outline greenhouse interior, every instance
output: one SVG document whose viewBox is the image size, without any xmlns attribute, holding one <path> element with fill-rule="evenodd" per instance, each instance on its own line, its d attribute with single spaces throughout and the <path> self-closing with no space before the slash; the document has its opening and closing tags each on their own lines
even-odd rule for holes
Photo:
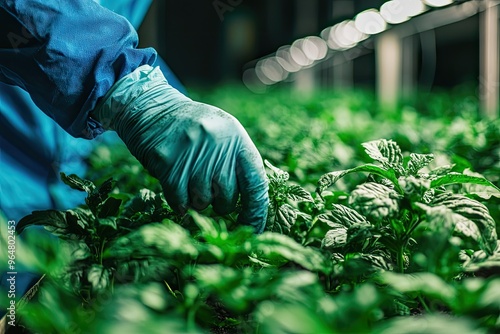
<svg viewBox="0 0 500 334">
<path fill-rule="evenodd" d="M 0 275 L 0 333 L 198 333 L 317 334 L 326 333 L 425 334 L 500 333 L 500 0 L 122 0 L 73 0 L 0 0 Z"/>
</svg>

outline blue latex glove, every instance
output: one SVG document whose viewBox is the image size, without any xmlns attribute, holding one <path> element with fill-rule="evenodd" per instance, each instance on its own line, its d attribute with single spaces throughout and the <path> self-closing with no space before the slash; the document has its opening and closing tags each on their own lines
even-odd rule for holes
<svg viewBox="0 0 500 334">
<path fill-rule="evenodd" d="M 114 129 L 137 159 L 142 163 L 151 174 L 160 180 L 167 201 L 174 210 L 182 212 L 189 208 L 201 210 L 212 204 L 214 210 L 220 214 L 228 213 L 234 210 L 239 194 L 241 194 L 242 210 L 238 218 L 238 222 L 253 226 L 257 234 L 263 231 L 267 214 L 268 200 L 268 185 L 260 155 L 242 125 L 232 116 L 216 107 L 193 101 L 180 93 L 168 84 L 160 70 L 145 64 L 120 80 L 113 86 L 97 107 L 95 115 L 106 128 Z"/>
</svg>

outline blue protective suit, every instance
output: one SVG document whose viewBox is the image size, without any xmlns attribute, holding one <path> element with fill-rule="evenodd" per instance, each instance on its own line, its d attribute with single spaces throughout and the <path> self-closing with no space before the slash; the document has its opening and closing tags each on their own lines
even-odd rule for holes
<svg viewBox="0 0 500 334">
<path fill-rule="evenodd" d="M 17 221 L 34 210 L 54 208 L 65 209 L 83 203 L 83 194 L 70 189 L 59 180 L 59 172 L 83 174 L 85 170 L 84 158 L 89 154 L 96 141 L 88 141 L 102 133 L 103 129 L 90 115 L 97 102 L 117 80 L 144 64 L 159 65 L 171 85 L 184 92 L 183 87 L 153 49 L 137 49 L 138 38 L 135 32 L 151 4 L 151 0 L 94 1 L 90 0 L 0 0 L 0 212 L 8 219 Z M 23 290 L 23 278 L 20 274 L 17 282 L 18 294 Z M 70 36 L 71 45 L 60 35 Z M 28 286 L 31 276 L 27 275 L 24 285 Z M 103 8 L 98 2 L 112 10 Z"/>
</svg>

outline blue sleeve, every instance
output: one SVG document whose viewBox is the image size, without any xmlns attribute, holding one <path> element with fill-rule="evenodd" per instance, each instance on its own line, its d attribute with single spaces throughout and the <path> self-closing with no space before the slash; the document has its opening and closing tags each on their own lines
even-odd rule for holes
<svg viewBox="0 0 500 334">
<path fill-rule="evenodd" d="M 93 138 L 102 132 L 101 125 L 89 116 L 99 100 L 117 80 L 144 64 L 152 65 L 157 57 L 153 48 L 137 49 L 138 38 L 134 29 L 125 18 L 110 11 L 91 0 L 0 0 L 0 16 L 2 22 L 0 32 L 0 80 L 8 84 L 19 86 L 28 92 L 37 106 L 69 133 L 76 137 Z M 7 16 L 6 21 L 1 16 Z"/>
</svg>

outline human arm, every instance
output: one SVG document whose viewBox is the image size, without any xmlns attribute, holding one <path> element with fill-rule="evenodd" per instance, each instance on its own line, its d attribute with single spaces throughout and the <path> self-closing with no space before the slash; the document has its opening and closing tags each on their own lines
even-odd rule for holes
<svg viewBox="0 0 500 334">
<path fill-rule="evenodd" d="M 218 108 L 193 101 L 173 89 L 160 74 L 148 67 L 154 60 L 155 52 L 151 49 L 137 50 L 137 36 L 127 21 L 90 1 L 20 0 L 0 0 L 0 7 L 20 24 L 17 33 L 29 32 L 28 43 L 0 48 L 0 80 L 23 87 L 42 110 L 73 135 L 91 138 L 102 132 L 101 122 L 117 132 L 130 150 L 161 183 L 168 202 L 176 210 L 182 212 L 189 208 L 202 209 L 211 203 L 219 213 L 227 213 L 234 209 L 238 195 L 242 197 L 242 211 L 239 217 L 239 222 L 253 226 L 258 234 L 264 230 L 268 202 L 266 178 L 259 153 L 243 128 L 236 119 Z"/>
</svg>

